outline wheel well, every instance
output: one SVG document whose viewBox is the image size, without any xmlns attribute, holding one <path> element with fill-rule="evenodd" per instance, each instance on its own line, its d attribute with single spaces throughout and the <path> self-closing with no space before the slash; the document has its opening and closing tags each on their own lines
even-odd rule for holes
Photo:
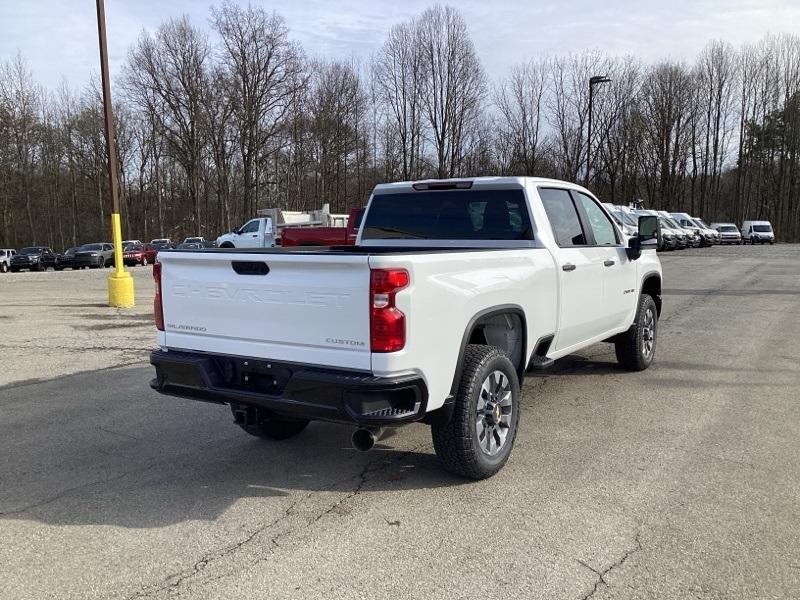
<svg viewBox="0 0 800 600">
<path fill-rule="evenodd" d="M 662 290 L 661 285 L 661 278 L 657 275 L 651 275 L 646 278 L 642 286 L 642 293 L 650 295 L 654 299 L 659 317 L 662 309 L 662 301 L 661 294 Z"/>
<path fill-rule="evenodd" d="M 233 243 L 229 242 L 223 242 L 220 246 L 220 248 L 233 248 L 235 247 Z"/>
<path fill-rule="evenodd" d="M 467 345 L 472 344 L 498 346 L 508 354 L 517 372 L 520 384 L 522 383 L 525 374 L 526 332 L 526 324 L 525 315 L 521 307 L 514 305 L 503 305 L 484 310 L 473 317 L 466 328 L 459 351 L 458 358 L 449 396 L 441 408 L 428 413 L 424 421 L 428 423 L 447 423 L 452 413 L 453 403 L 462 374 L 464 357 Z"/>
<path fill-rule="evenodd" d="M 525 371 L 526 331 L 526 326 L 524 314 L 520 308 L 514 307 L 492 309 L 475 316 L 466 330 L 459 353 L 459 359 L 453 384 L 457 386 L 460 376 L 464 352 L 468 344 L 488 345 L 497 346 L 507 354 L 517 371 L 521 381 Z"/>
</svg>

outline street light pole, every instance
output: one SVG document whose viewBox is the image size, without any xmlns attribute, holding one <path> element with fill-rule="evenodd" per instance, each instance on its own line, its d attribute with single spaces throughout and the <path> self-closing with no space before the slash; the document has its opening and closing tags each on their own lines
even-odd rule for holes
<svg viewBox="0 0 800 600">
<path fill-rule="evenodd" d="M 584 187 L 588 187 L 589 183 L 591 164 L 592 123 L 593 111 L 593 104 L 594 86 L 598 84 L 610 82 L 612 80 L 606 76 L 592 76 L 589 80 L 589 94 L 588 115 L 587 148 L 587 158 L 586 171 L 584 183 Z"/>
<path fill-rule="evenodd" d="M 104 111 L 104 119 L 108 164 L 108 172 L 112 204 L 111 222 L 115 263 L 115 271 L 108 279 L 108 289 L 109 305 L 113 307 L 133 307 L 135 300 L 133 280 L 128 272 L 124 268 L 121 243 L 121 232 L 120 209 L 114 127 L 109 75 L 105 17 L 104 10 L 104 0 L 96 0 L 102 88 Z"/>
</svg>

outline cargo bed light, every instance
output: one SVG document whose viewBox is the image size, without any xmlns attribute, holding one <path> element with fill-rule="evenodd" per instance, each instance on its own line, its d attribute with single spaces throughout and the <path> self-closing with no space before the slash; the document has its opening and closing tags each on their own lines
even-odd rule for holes
<svg viewBox="0 0 800 600">
<path fill-rule="evenodd" d="M 471 189 L 473 182 L 470 180 L 463 180 L 459 181 L 437 181 L 416 183 L 412 184 L 412 188 L 416 191 L 435 191 L 442 190 L 465 189 Z"/>
</svg>

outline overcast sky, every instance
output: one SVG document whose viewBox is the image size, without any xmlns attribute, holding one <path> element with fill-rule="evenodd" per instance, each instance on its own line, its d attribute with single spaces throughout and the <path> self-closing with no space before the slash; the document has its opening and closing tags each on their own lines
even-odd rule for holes
<svg viewBox="0 0 800 600">
<path fill-rule="evenodd" d="M 634 54 L 649 61 L 665 57 L 692 59 L 710 39 L 724 39 L 736 45 L 756 41 L 767 33 L 800 32 L 800 0 L 470 0 L 449 3 L 462 11 L 484 66 L 491 78 L 505 74 L 508 66 L 531 57 L 595 49 L 611 54 Z M 9 58 L 19 50 L 24 54 L 37 81 L 53 89 L 64 76 L 73 87 L 80 88 L 98 68 L 95 4 L 93 0 L 0 0 L 0 61 Z M 253 0 L 253 4 L 259 4 L 284 16 L 294 38 L 301 42 L 308 55 L 342 58 L 366 58 L 380 46 L 390 26 L 424 10 L 433 2 L 414 0 L 276 0 L 271 2 Z M 193 22 L 207 28 L 210 2 L 198 0 L 105 0 L 112 74 L 117 72 L 130 46 L 143 29 L 153 30 L 166 18 L 188 13 Z"/>
</svg>

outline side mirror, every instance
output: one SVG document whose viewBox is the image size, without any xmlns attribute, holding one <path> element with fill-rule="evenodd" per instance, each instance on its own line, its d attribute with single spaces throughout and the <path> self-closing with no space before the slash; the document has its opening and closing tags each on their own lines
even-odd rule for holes
<svg viewBox="0 0 800 600">
<path fill-rule="evenodd" d="M 641 255 L 642 250 L 649 249 L 656 249 L 660 246 L 661 238 L 660 226 L 658 217 L 649 215 L 644 215 L 639 217 L 638 222 L 638 229 L 637 236 L 630 238 L 628 247 L 625 251 L 631 260 L 637 260 Z"/>
</svg>

